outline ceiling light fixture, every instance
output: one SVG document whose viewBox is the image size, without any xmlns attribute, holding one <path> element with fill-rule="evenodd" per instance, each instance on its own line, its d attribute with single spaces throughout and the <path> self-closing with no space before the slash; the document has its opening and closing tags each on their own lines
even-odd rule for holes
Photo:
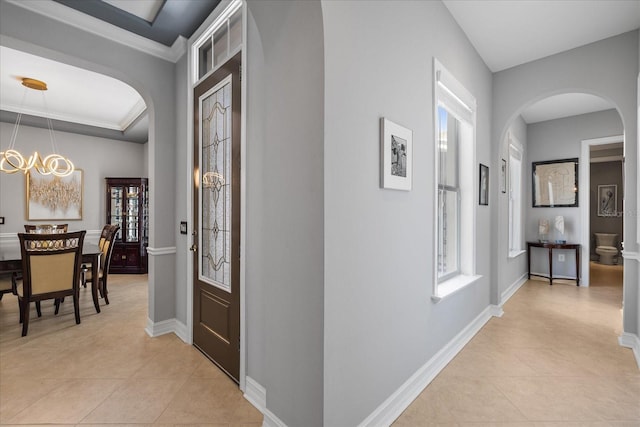
<svg viewBox="0 0 640 427">
<path fill-rule="evenodd" d="M 27 88 L 42 92 L 43 101 L 45 108 L 47 124 L 50 136 L 52 149 L 52 154 L 43 158 L 36 150 L 32 155 L 27 158 L 14 148 L 22 115 L 20 112 L 17 114 L 16 123 L 13 131 L 8 149 L 4 151 L 0 151 L 0 171 L 10 174 L 20 172 L 27 173 L 32 169 L 43 175 L 51 175 L 63 177 L 71 174 L 75 169 L 73 163 L 67 158 L 57 153 L 54 136 L 52 122 L 48 115 L 44 93 L 47 89 L 46 83 L 39 80 L 28 78 L 21 78 L 22 85 L 26 87 L 23 96 L 22 102 L 23 106 L 27 91 Z"/>
</svg>

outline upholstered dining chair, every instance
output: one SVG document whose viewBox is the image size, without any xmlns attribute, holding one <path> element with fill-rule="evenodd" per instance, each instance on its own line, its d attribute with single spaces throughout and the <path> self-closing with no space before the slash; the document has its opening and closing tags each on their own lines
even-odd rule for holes
<svg viewBox="0 0 640 427">
<path fill-rule="evenodd" d="M 24 224 L 25 232 L 30 233 L 50 234 L 61 233 L 66 233 L 68 230 L 68 224 Z"/>
<path fill-rule="evenodd" d="M 104 226 L 109 228 L 106 234 L 105 240 L 99 245 L 101 252 L 100 259 L 98 283 L 98 289 L 92 288 L 92 293 L 99 292 L 101 297 L 104 299 L 107 306 L 109 303 L 107 292 L 107 283 L 108 275 L 115 239 L 119 229 L 119 224 Z M 83 269 L 82 285 L 86 287 L 86 281 L 92 281 L 92 274 L 91 269 Z"/>
<path fill-rule="evenodd" d="M 105 243 L 108 239 L 109 235 L 112 231 L 114 226 L 110 224 L 104 225 L 99 238 L 98 245 L 99 249 L 102 251 L 103 247 Z M 84 263 L 82 266 L 82 273 L 81 271 L 82 279 L 82 284 L 86 289 L 86 274 L 92 267 L 91 263 Z"/>
<path fill-rule="evenodd" d="M 29 308 L 31 302 L 39 302 L 43 300 L 52 299 L 58 300 L 67 296 L 73 296 L 76 325 L 80 323 L 79 298 L 79 284 L 83 242 L 86 231 L 82 230 L 77 232 L 53 234 L 40 234 L 18 233 L 22 259 L 22 282 L 16 285 L 20 314 L 22 325 L 22 336 L 26 336 L 29 324 Z"/>
</svg>

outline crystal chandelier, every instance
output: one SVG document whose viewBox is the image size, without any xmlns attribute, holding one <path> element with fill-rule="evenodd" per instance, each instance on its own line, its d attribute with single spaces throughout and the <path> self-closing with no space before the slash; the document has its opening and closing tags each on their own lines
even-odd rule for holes
<svg viewBox="0 0 640 427">
<path fill-rule="evenodd" d="M 27 173 L 32 169 L 43 175 L 51 175 L 63 177 L 71 174 L 75 169 L 73 163 L 67 158 L 57 153 L 51 118 L 47 117 L 47 124 L 50 136 L 52 149 L 52 153 L 43 158 L 36 150 L 32 155 L 26 157 L 14 148 L 22 115 L 19 111 L 17 115 L 16 123 L 11 138 L 9 146 L 5 151 L 0 151 L 0 171 L 9 174 L 13 174 L 19 172 Z M 35 79 L 27 78 L 22 78 L 22 85 L 28 88 L 41 91 L 46 111 L 46 103 L 44 99 L 44 93 L 47 89 L 46 83 Z M 23 97 L 23 104 L 27 89 Z"/>
</svg>

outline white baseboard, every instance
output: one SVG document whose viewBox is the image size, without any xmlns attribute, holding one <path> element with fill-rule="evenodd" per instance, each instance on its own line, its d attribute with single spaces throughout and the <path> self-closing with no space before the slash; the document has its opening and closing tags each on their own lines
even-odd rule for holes
<svg viewBox="0 0 640 427">
<path fill-rule="evenodd" d="M 364 420 L 360 423 L 358 427 L 373 427 L 390 426 L 401 414 L 444 368 L 488 321 L 494 314 L 501 312 L 500 307 L 497 311 L 495 306 L 489 306 L 425 364 L 420 368 L 402 385 Z"/>
<path fill-rule="evenodd" d="M 619 338 L 619 344 L 624 347 L 632 349 L 639 369 L 640 369 L 640 337 L 637 335 L 629 333 L 623 333 Z"/>
<path fill-rule="evenodd" d="M 287 427 L 285 423 L 281 421 L 278 417 L 266 408 L 266 389 L 251 377 L 247 376 L 246 379 L 246 390 L 244 396 L 247 400 L 263 414 L 263 427 Z"/>
<path fill-rule="evenodd" d="M 188 330 L 187 326 L 183 323 L 174 318 L 158 322 L 154 322 L 148 318 L 147 321 L 147 325 L 144 331 L 151 337 L 155 337 L 170 333 L 174 333 L 182 340 L 186 343 L 189 343 L 188 338 Z"/>
<path fill-rule="evenodd" d="M 501 295 L 501 299 L 500 304 L 501 306 L 509 300 L 520 288 L 527 280 L 528 273 L 522 273 L 524 274 L 520 277 L 505 290 Z"/>
</svg>

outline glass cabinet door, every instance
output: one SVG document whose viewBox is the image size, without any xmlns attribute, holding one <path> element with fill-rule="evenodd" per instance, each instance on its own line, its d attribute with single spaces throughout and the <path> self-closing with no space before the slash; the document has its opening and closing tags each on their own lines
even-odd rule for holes
<svg viewBox="0 0 640 427">
<path fill-rule="evenodd" d="M 126 229 L 125 242 L 139 242 L 138 228 L 139 216 L 138 217 L 139 196 L 140 188 L 137 186 L 127 186 L 126 202 Z"/>
<path fill-rule="evenodd" d="M 124 207 L 123 205 L 124 201 L 123 194 L 124 190 L 123 187 L 112 187 L 110 191 L 111 203 L 111 210 L 110 214 L 111 218 L 110 223 L 113 224 L 118 224 L 120 228 L 116 236 L 116 240 L 122 240 L 122 235 L 121 233 L 123 229 L 124 223 L 123 211 Z"/>
</svg>

